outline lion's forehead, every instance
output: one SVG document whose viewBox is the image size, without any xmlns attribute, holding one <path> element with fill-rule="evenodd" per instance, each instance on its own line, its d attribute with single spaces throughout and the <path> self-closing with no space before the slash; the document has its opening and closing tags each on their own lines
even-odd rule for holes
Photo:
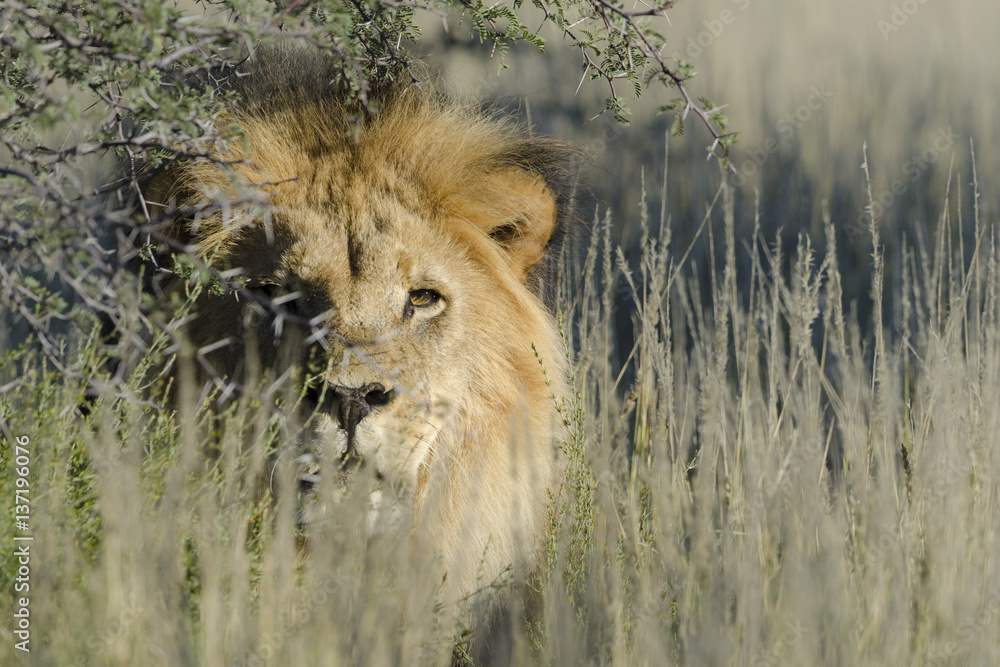
<svg viewBox="0 0 1000 667">
<path fill-rule="evenodd" d="M 278 221 L 288 233 L 281 235 L 287 240 L 286 247 L 277 250 L 287 266 L 304 279 L 330 280 L 358 279 L 379 275 L 394 275 L 406 279 L 416 271 L 423 248 L 434 246 L 440 248 L 444 245 L 440 229 L 433 224 L 428 215 L 417 212 L 392 197 L 373 195 L 363 202 L 339 201 L 320 207 L 298 207 L 284 210 Z"/>
<path fill-rule="evenodd" d="M 380 276 L 383 280 L 421 282 L 439 266 L 460 264 L 471 257 L 462 234 L 456 229 L 476 214 L 456 204 L 455 197 L 430 186 L 425 175 L 390 150 L 364 150 L 364 141 L 352 151 L 303 155 L 278 169 L 269 167 L 275 158 L 265 153 L 256 156 L 253 178 L 276 184 L 269 188 L 274 224 L 281 228 L 270 254 L 272 266 L 278 264 L 285 275 L 319 283 L 343 284 L 347 281 L 377 282 Z"/>
<path fill-rule="evenodd" d="M 399 226 L 398 219 L 410 216 L 425 218 L 433 215 L 440 193 L 433 194 L 419 173 L 399 162 L 387 158 L 347 161 L 340 155 L 334 153 L 310 157 L 297 161 L 294 167 L 272 168 L 270 156 L 254 163 L 247 178 L 276 184 L 268 187 L 273 204 L 277 206 L 332 211 L 340 217 L 361 220 L 383 231 Z"/>
</svg>

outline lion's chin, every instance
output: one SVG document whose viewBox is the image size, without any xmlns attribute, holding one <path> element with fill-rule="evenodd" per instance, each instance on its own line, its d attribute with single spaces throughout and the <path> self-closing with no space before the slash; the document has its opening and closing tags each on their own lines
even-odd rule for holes
<svg viewBox="0 0 1000 667">
<path fill-rule="evenodd" d="M 405 510 L 406 506 L 403 501 L 397 494 L 389 493 L 383 488 L 373 489 L 369 496 L 370 508 L 367 525 L 369 538 L 398 529 L 401 524 L 406 513 Z"/>
<path fill-rule="evenodd" d="M 297 460 L 300 472 L 297 476 L 299 495 L 297 522 L 300 528 L 308 532 L 336 519 L 338 510 L 347 508 L 351 501 L 351 497 L 358 497 L 351 485 L 356 484 L 370 484 L 367 499 L 366 525 L 369 537 L 385 533 L 397 527 L 405 514 L 405 503 L 404 494 L 385 482 L 381 473 L 376 470 L 373 479 L 364 479 L 368 475 L 359 475 L 361 466 L 357 463 L 349 463 L 340 466 L 332 477 L 332 489 L 322 488 L 325 478 L 320 473 L 320 465 L 311 454 L 303 454 Z"/>
</svg>

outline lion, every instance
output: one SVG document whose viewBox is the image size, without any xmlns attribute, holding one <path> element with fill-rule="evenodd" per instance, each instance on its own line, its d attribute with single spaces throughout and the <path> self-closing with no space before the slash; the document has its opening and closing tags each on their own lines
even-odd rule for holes
<svg viewBox="0 0 1000 667">
<path fill-rule="evenodd" d="M 241 99 L 219 121 L 240 127 L 241 136 L 204 159 L 181 159 L 154 173 L 143 185 L 143 200 L 151 215 L 166 218 L 174 249 L 187 248 L 223 275 L 241 280 L 241 289 L 203 291 L 185 331 L 219 376 L 238 382 L 246 378 L 249 356 L 262 368 L 305 368 L 318 349 L 321 365 L 307 391 L 313 437 L 296 452 L 303 480 L 321 484 L 329 477 L 343 478 L 354 463 L 372 467 L 382 487 L 396 489 L 413 517 L 416 531 L 447 573 L 448 600 L 467 599 L 511 571 L 528 573 L 536 566 L 548 521 L 548 494 L 563 472 L 565 424 L 557 406 L 568 391 L 568 365 L 560 332 L 546 300 L 548 276 L 572 221 L 576 149 L 567 143 L 534 137 L 510 121 L 454 102 L 422 85 L 391 84 L 372 91 L 366 103 L 346 101 L 339 67 L 316 52 L 284 48 L 253 56 L 228 80 Z M 258 201 L 235 197 L 250 190 Z"/>
</svg>

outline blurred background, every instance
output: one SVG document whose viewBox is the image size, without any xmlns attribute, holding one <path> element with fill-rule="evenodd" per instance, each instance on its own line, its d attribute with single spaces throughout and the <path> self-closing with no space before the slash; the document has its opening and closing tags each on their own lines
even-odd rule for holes
<svg viewBox="0 0 1000 667">
<path fill-rule="evenodd" d="M 568 565 L 545 594 L 553 639 L 539 650 L 548 664 L 857 664 L 996 665 L 1000 579 L 998 404 L 997 163 L 997 7 L 968 0 L 811 0 L 682 0 L 656 26 L 668 36 L 666 54 L 694 64 L 689 92 L 726 106 L 732 129 L 740 133 L 729 176 L 705 157 L 710 133 L 690 118 L 684 137 L 666 139 L 671 119 L 655 114 L 675 93 L 647 86 L 627 128 L 605 114 L 606 84 L 581 80 L 580 54 L 548 27 L 546 54 L 525 43 L 512 48 L 504 73 L 463 19 L 417 14 L 425 37 L 417 48 L 445 89 L 524 119 L 541 134 L 574 141 L 588 152 L 580 214 L 585 222 L 611 215 L 613 238 L 634 268 L 643 249 L 640 204 L 645 196 L 655 237 L 662 210 L 674 233 L 669 256 L 687 261 L 669 299 L 723 297 L 720 310 L 650 298 L 638 308 L 620 276 L 608 308 L 598 280 L 578 280 L 581 308 L 569 316 L 581 396 L 570 403 L 579 466 L 558 552 Z M 79 241 L 103 220 L 104 204 L 86 196 L 115 166 L 110 150 L 73 154 L 100 127 L 115 127 L 117 108 L 86 97 L 35 115 L 44 143 L 67 155 L 37 151 L 34 176 L 0 182 L 0 318 L 0 419 L 32 437 L 39 552 L 47 558 L 32 583 L 32 625 L 46 633 L 37 664 L 166 664 L 222 664 L 272 654 L 274 664 L 391 663 L 385 651 L 440 634 L 437 616 L 415 614 L 403 631 L 393 621 L 409 600 L 389 548 L 385 564 L 352 546 L 319 563 L 321 604 L 297 580 L 289 511 L 269 541 L 267 502 L 239 480 L 244 463 L 229 464 L 229 452 L 274 452 L 285 436 L 283 417 L 273 423 L 234 412 L 229 428 L 207 411 L 205 424 L 148 408 L 142 372 L 121 385 L 103 381 L 103 356 L 67 345 L 71 373 L 52 371 L 53 344 L 25 355 L 15 349 L 31 329 L 62 332 L 70 289 L 82 286 L 133 332 L 143 330 L 137 280 L 121 270 L 105 285 L 101 247 Z M 722 258 L 727 210 L 721 198 L 698 233 L 724 178 L 732 187 L 738 298 L 748 299 L 755 224 L 761 225 L 756 250 L 781 246 L 785 273 L 803 234 L 817 250 L 811 284 L 770 290 L 771 266 L 758 273 L 753 307 L 728 302 Z M 884 331 L 873 331 L 869 189 L 885 262 Z M 842 277 L 849 342 L 838 351 L 836 271 L 815 271 L 828 248 L 827 219 Z M 80 74 L 76 92 L 110 72 L 49 45 L 50 62 Z M 228 6 L 177 0 L 196 26 L 230 18 Z M 193 432 L 227 452 L 222 476 L 195 456 Z M 146 109 L 140 80 L 111 93 L 114 102 Z M 794 343 L 820 338 L 825 321 L 835 331 L 822 355 Z M 117 44 L 131 55 L 151 48 L 141 32 Z M 980 225 L 988 229 L 975 269 L 969 273 Z M 14 469 L 0 456 L 0 483 L 13 485 Z M 904 337 L 902 294 L 917 325 Z M 285 610 L 306 610 L 306 620 L 283 626 Z M 92 377 L 101 378 L 99 403 L 87 398 Z M 189 91 L 183 102 L 199 112 L 208 107 Z M 728 308 L 733 323 L 703 323 Z M 903 280 L 904 266 L 933 276 Z M 0 571 L 0 587 L 10 591 L 11 568 Z M 278 31 L 270 4 L 261 21 Z M 64 94 L 58 80 L 49 91 L 55 101 Z M 344 526 L 365 515 L 347 511 Z"/>
<path fill-rule="evenodd" d="M 733 152 L 737 247 L 751 238 L 755 214 L 759 213 L 763 239 L 771 246 L 779 236 L 786 247 L 807 231 L 815 248 L 824 248 L 823 213 L 826 209 L 837 230 L 838 259 L 845 274 L 845 297 L 856 302 L 863 329 L 870 320 L 869 273 L 871 251 L 862 147 L 867 143 L 876 218 L 886 253 L 887 287 L 900 277 L 899 247 L 903 238 L 932 250 L 941 228 L 951 170 L 949 233 L 954 243 L 963 229 L 967 263 L 973 246 L 973 176 L 970 140 L 974 142 L 983 220 L 995 209 L 1000 177 L 997 167 L 997 79 L 1000 51 L 994 38 L 999 9 L 970 0 L 946 3 L 929 0 L 811 0 L 681 0 L 657 26 L 668 36 L 667 54 L 692 62 L 698 75 L 687 84 L 690 92 L 726 106 L 731 128 L 742 135 Z M 579 53 L 548 28 L 546 54 L 526 44 L 512 50 L 509 69 L 498 74 L 499 60 L 483 58 L 488 49 L 453 20 L 446 33 L 441 17 L 420 16 L 428 44 L 440 44 L 424 54 L 448 88 L 527 116 L 538 131 L 584 145 L 593 160 L 585 181 L 593 196 L 588 206 L 610 207 L 618 240 L 634 254 L 643 174 L 654 221 L 660 210 L 660 183 L 668 166 L 667 211 L 672 221 L 677 256 L 686 248 L 720 185 L 720 166 L 705 159 L 710 136 L 692 117 L 683 136 L 669 140 L 669 161 L 665 160 L 665 134 L 671 119 L 655 111 L 675 95 L 653 84 L 630 105 L 634 113 L 630 126 L 622 127 L 603 111 L 607 84 L 587 80 L 577 89 L 581 75 Z M 704 266 L 704 234 L 691 257 Z M 887 293 L 888 324 L 897 305 Z M 744 270 L 749 266 L 748 252 L 737 258 Z"/>
</svg>

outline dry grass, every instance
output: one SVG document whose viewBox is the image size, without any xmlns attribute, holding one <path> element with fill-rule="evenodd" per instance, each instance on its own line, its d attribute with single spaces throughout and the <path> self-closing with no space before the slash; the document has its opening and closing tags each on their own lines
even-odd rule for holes
<svg viewBox="0 0 1000 667">
<path fill-rule="evenodd" d="M 733 192 L 723 187 L 705 226 L 722 259 L 704 283 L 692 278 L 667 225 L 651 224 L 644 208 L 638 219 L 643 251 L 639 263 L 628 267 L 605 222 L 598 223 L 585 261 L 569 264 L 559 289 L 579 394 L 562 407 L 572 426 L 574 463 L 557 500 L 547 575 L 540 582 L 546 609 L 545 623 L 517 633 L 515 660 L 562 664 L 995 664 L 1000 657 L 1000 552 L 998 548 L 1000 393 L 998 227 L 976 217 L 977 246 L 957 249 L 942 235 L 926 248 L 907 248 L 905 278 L 893 288 L 902 310 L 893 324 L 902 335 L 863 335 L 841 297 L 842 276 L 832 256 L 818 257 L 805 236 L 789 258 L 757 237 L 751 280 L 738 285 Z M 243 482 L 266 464 L 264 451 L 285 451 L 294 421 L 247 400 L 220 431 L 205 415 L 178 420 L 132 400 L 99 401 L 87 419 L 74 415 L 80 387 L 8 351 L 3 383 L 20 379 L 4 396 L 4 418 L 11 433 L 32 437 L 32 664 L 441 664 L 453 645 L 434 602 L 435 585 L 409 570 L 396 534 L 367 541 L 360 537 L 361 499 L 349 500 L 305 566 L 296 560 L 289 470 L 278 465 L 276 506 Z M 637 329 L 635 348 L 625 352 L 632 387 L 622 386 L 611 322 L 628 317 Z M 877 302 L 885 288 L 878 246 L 870 275 Z M 0 650 L 5 665 L 17 654 L 7 629 Z M 4 449 L 4 488 L 12 488 L 13 467 Z M 207 462 L 201 454 L 206 438 L 222 455 Z M 619 304 L 627 292 L 639 306 L 627 312 Z"/>
</svg>

